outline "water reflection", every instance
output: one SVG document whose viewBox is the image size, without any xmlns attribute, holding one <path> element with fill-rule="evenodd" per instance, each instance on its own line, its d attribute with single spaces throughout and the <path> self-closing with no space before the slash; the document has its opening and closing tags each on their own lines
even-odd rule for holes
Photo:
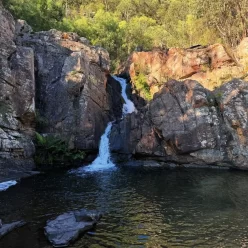
<svg viewBox="0 0 248 248">
<path fill-rule="evenodd" d="M 13 248 L 21 247 L 30 248 L 39 248 L 50 247 L 43 234 L 43 228 L 47 220 L 69 210 L 85 207 L 91 209 L 98 209 L 104 213 L 104 217 L 95 230 L 90 232 L 72 246 L 75 248 L 90 247 L 88 248 L 105 247 L 189 247 L 240 247 L 248 245 L 247 225 L 246 221 L 248 213 L 248 173 L 207 170 L 135 170 L 123 168 L 99 173 L 89 173 L 81 177 L 76 175 L 63 173 L 59 174 L 41 175 L 23 181 L 18 185 L 5 192 L 0 192 L 0 215 L 6 222 L 22 218 L 29 221 L 28 225 L 9 235 L 0 241 L 0 247 Z"/>
</svg>

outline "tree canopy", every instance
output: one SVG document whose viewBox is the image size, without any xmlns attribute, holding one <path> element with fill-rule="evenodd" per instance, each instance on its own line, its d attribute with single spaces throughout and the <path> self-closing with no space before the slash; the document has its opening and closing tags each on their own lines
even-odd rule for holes
<svg viewBox="0 0 248 248">
<path fill-rule="evenodd" d="M 247 35 L 248 23 L 248 0 L 217 0 L 213 1 L 207 0 L 148 0 L 49 0 L 3 0 L 4 4 L 12 13 L 17 18 L 24 19 L 32 26 L 35 31 L 46 30 L 54 28 L 64 31 L 76 32 L 90 40 L 93 45 L 98 45 L 102 46 L 108 50 L 112 59 L 114 68 L 121 61 L 127 57 L 129 53 L 139 47 L 146 49 L 151 49 L 155 47 L 188 47 L 199 44 L 204 45 L 210 44 L 216 42 L 223 42 L 231 46 L 235 46 L 243 37 Z"/>
</svg>

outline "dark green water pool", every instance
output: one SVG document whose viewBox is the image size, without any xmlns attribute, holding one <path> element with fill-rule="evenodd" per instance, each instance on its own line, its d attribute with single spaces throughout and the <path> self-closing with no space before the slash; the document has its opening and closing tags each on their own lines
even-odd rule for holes
<svg viewBox="0 0 248 248">
<path fill-rule="evenodd" d="M 22 219 L 28 222 L 27 225 L 9 234 L 0 241 L 0 248 L 38 248 L 51 247 L 43 234 L 43 228 L 47 220 L 67 211 L 81 208 L 96 209 L 103 212 L 104 216 L 95 229 L 88 233 L 70 247 L 80 248 L 121 247 L 127 248 L 132 247 L 139 248 L 148 247 L 152 248 L 163 247 L 248 247 L 248 173 L 244 172 L 209 170 L 146 170 L 126 168 L 120 168 L 113 171 L 98 172 L 80 177 L 76 175 L 65 173 L 40 175 L 23 181 L 5 192 L 0 192 L 0 216 L 5 222 L 9 222 Z"/>
</svg>

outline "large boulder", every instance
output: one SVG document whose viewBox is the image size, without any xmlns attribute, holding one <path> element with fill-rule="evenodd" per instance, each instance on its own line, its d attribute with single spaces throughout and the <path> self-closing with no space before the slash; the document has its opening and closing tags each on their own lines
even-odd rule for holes
<svg viewBox="0 0 248 248">
<path fill-rule="evenodd" d="M 102 215 L 96 211 L 92 211 L 81 209 L 81 210 L 69 212 L 58 216 L 55 220 L 49 220 L 45 228 L 45 234 L 54 247 L 65 247 L 70 245 L 74 241 L 79 238 L 80 235 L 93 228 L 93 227 L 100 219 Z"/>
<path fill-rule="evenodd" d="M 126 155 L 131 154 L 135 157 L 147 157 L 166 162 L 173 162 L 179 164 L 216 165 L 224 167 L 231 167 L 243 169 L 248 169 L 248 159 L 247 146 L 248 138 L 247 134 L 248 96 L 248 83 L 242 80 L 234 79 L 213 92 L 206 89 L 196 81 L 190 80 L 182 82 L 173 80 L 168 82 L 154 97 L 152 101 L 138 113 L 134 113 L 126 117 L 121 121 L 113 125 L 110 141 L 110 145 L 112 152 Z"/>
<path fill-rule="evenodd" d="M 32 158 L 34 153 L 34 146 L 32 141 L 32 137 L 34 133 L 35 119 L 35 91 L 34 68 L 34 56 L 33 49 L 19 46 L 16 46 L 14 41 L 15 37 L 15 22 L 11 14 L 2 7 L 0 3 L 0 181 L 7 178 L 19 178 L 26 174 L 34 168 L 34 163 Z"/>
</svg>

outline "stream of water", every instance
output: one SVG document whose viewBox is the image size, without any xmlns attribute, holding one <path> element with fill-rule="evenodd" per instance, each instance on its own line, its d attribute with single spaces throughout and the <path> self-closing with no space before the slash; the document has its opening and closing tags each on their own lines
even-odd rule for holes
<svg viewBox="0 0 248 248">
<path fill-rule="evenodd" d="M 109 122 L 106 128 L 104 133 L 101 138 L 99 148 L 99 153 L 97 158 L 90 165 L 82 167 L 78 169 L 70 171 L 72 172 L 70 173 L 75 173 L 79 175 L 81 174 L 81 175 L 85 173 L 86 172 L 95 172 L 112 169 L 116 167 L 115 166 L 111 160 L 111 156 L 109 146 L 109 137 L 111 130 L 112 124 L 113 123 Z M 122 108 L 123 116 L 124 116 L 131 113 L 135 111 L 135 107 L 133 103 L 128 97 L 126 91 L 127 83 L 125 79 L 115 76 L 113 76 L 114 79 L 120 83 L 122 89 L 121 93 L 123 98 L 125 102 L 123 105 L 123 110 Z"/>
<path fill-rule="evenodd" d="M 132 113 L 136 110 L 134 104 L 128 97 L 126 93 L 127 88 L 127 84 L 126 79 L 121 78 L 116 76 L 112 76 L 114 79 L 120 83 L 122 90 L 122 96 L 125 102 L 123 105 L 123 115 L 130 114 L 128 113 Z"/>
<path fill-rule="evenodd" d="M 116 166 L 112 163 L 111 158 L 109 146 L 109 137 L 111 130 L 112 124 L 113 123 L 109 122 L 105 131 L 101 138 L 99 148 L 99 152 L 98 156 L 90 165 L 81 167 L 81 168 L 74 170 L 72 170 L 73 173 L 80 174 L 86 172 L 94 172 L 112 169 Z"/>
</svg>

